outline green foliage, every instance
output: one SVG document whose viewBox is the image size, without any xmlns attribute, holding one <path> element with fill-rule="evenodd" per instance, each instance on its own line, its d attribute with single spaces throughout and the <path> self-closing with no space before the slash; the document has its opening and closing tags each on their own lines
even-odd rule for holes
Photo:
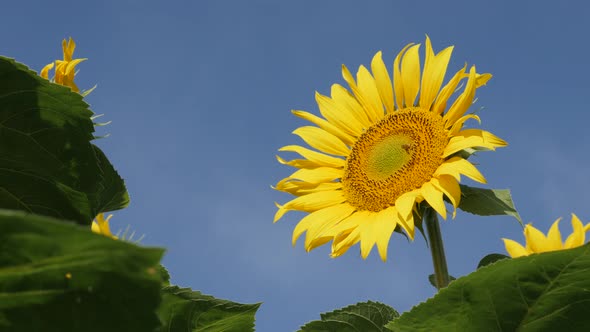
<svg viewBox="0 0 590 332">
<path fill-rule="evenodd" d="M 218 299 L 188 290 L 170 286 L 168 272 L 159 262 L 164 250 L 139 247 L 124 241 L 117 241 L 91 232 L 88 226 L 97 214 L 127 207 L 129 199 L 124 183 L 102 151 L 92 144 L 94 128 L 92 113 L 80 95 L 63 86 L 50 83 L 14 60 L 0 57 L 0 191 L 0 331 L 26 332 L 33 331 L 86 331 L 188 331 L 238 331 L 253 330 L 254 315 L 260 304 L 246 305 Z M 67 225 L 73 221 L 87 226 Z"/>
<path fill-rule="evenodd" d="M 435 276 L 434 274 L 430 274 L 428 277 L 429 283 L 436 289 L 438 289 L 436 281 Z M 457 279 L 456 278 L 452 276 L 449 275 L 449 281 L 453 281 Z"/>
<path fill-rule="evenodd" d="M 0 208 L 18 210 L 75 221 L 88 226 L 98 213 L 123 208 L 128 204 L 129 199 L 123 181 L 100 149 L 92 144 L 94 127 L 91 119 L 92 113 L 80 95 L 63 86 L 53 84 L 42 78 L 25 66 L 5 57 L 0 57 L 0 137 Z"/>
<path fill-rule="evenodd" d="M 590 279 L 587 274 L 590 269 L 590 245 L 572 249 L 552 252 L 511 259 L 501 260 L 480 269 L 465 277 L 457 279 L 431 299 L 421 304 L 389 323 L 386 327 L 394 331 L 532 331 L 590 331 Z"/>
<path fill-rule="evenodd" d="M 384 304 L 376 302 L 369 301 L 360 303 L 330 312 L 321 314 L 321 320 L 309 322 L 301 328 L 300 332 L 356 332 L 360 331 L 367 332 L 382 332 L 387 331 L 384 326 L 388 322 L 399 315 L 394 309 Z"/>
<path fill-rule="evenodd" d="M 463 211 L 482 216 L 501 215 L 509 215 L 515 217 L 522 225 L 522 220 L 515 207 L 509 189 L 489 189 L 472 187 L 465 185 L 460 185 L 462 195 L 459 207 Z"/>
<path fill-rule="evenodd" d="M 510 258 L 510 257 L 505 255 L 496 253 L 492 253 L 482 258 L 478 264 L 477 269 L 481 268 L 488 265 L 496 262 L 497 261 Z"/>
<path fill-rule="evenodd" d="M 159 326 L 159 320 L 155 312 L 160 300 L 161 280 L 156 268 L 164 250 L 152 248 L 141 248 L 128 243 L 92 233 L 88 228 L 65 223 L 51 218 L 14 211 L 0 210 L 0 331 L 27 332 L 37 331 L 52 332 L 152 331 Z"/>
<path fill-rule="evenodd" d="M 212 332 L 239 332 L 254 331 L 254 324 L 255 314 L 261 304 L 241 304 L 204 295 L 197 291 L 193 291 L 187 288 L 180 288 L 176 286 L 167 286 L 162 289 L 162 302 L 158 310 L 158 314 L 162 322 L 162 327 L 157 331 L 164 332 L 199 332 L 203 331 Z"/>
</svg>

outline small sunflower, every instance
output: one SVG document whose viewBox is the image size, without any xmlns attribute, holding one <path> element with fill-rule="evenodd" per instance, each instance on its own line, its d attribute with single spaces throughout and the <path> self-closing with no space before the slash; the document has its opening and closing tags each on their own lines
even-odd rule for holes
<svg viewBox="0 0 590 332">
<path fill-rule="evenodd" d="M 87 58 L 73 59 L 73 55 L 76 45 L 71 36 L 67 42 L 64 38 L 62 42 L 63 60 L 57 60 L 54 62 L 48 64 L 40 71 L 40 76 L 48 80 L 48 73 L 55 65 L 55 73 L 53 81 L 58 84 L 70 87 L 75 92 L 79 92 L 80 90 L 74 82 L 75 73 L 75 67 L 81 62 L 87 60 Z"/>
<path fill-rule="evenodd" d="M 108 215 L 105 219 L 104 213 L 99 213 L 93 221 L 91 227 L 92 232 L 103 235 L 109 237 L 113 239 L 117 239 L 119 238 L 111 233 L 109 222 L 113 215 Z"/>
<path fill-rule="evenodd" d="M 563 243 L 559 227 L 560 218 L 553 223 L 546 236 L 540 231 L 530 224 L 525 225 L 524 233 L 526 244 L 527 245 L 523 246 L 517 242 L 510 239 L 503 238 L 506 250 L 511 257 L 515 258 L 532 254 L 573 248 L 584 245 L 586 232 L 590 231 L 590 223 L 584 226 L 578 217 L 574 214 L 572 214 L 571 222 L 573 231 Z"/>
<path fill-rule="evenodd" d="M 298 210 L 310 213 L 298 223 L 293 233 L 293 244 L 306 231 L 305 247 L 308 251 L 332 240 L 332 257 L 340 256 L 360 241 L 361 257 L 366 258 L 376 243 L 381 259 L 386 260 L 388 243 L 393 231 L 397 229 L 414 239 L 415 227 L 414 215 L 418 204 L 424 201 L 446 219 L 446 210 L 442 195 L 447 197 L 456 210 L 461 198 L 459 183 L 462 175 L 485 184 L 485 177 L 459 152 L 472 148 L 493 150 L 508 144 L 489 132 L 477 129 L 462 129 L 466 119 L 480 120 L 476 114 L 465 114 L 473 102 L 476 90 L 491 78 L 491 74 L 478 74 L 474 65 L 467 71 L 466 65 L 456 73 L 445 86 L 441 88 L 453 48 L 449 47 L 435 55 L 430 41 L 426 36 L 426 52 L 422 75 L 418 45 L 408 44 L 393 61 L 393 81 L 379 52 L 372 58 L 371 71 L 361 65 L 355 79 L 346 67 L 342 66 L 342 73 L 352 92 L 337 84 L 332 85 L 330 97 L 316 93 L 316 100 L 323 118 L 304 111 L 292 111 L 295 115 L 311 122 L 316 126 L 303 126 L 293 131 L 315 150 L 296 145 L 283 146 L 279 151 L 295 152 L 304 158 L 287 161 L 277 156 L 279 162 L 299 169 L 274 187 L 299 197 L 279 206 L 274 219 L 276 223 L 288 210 Z M 461 81 L 466 79 L 463 91 L 451 101 Z"/>
</svg>

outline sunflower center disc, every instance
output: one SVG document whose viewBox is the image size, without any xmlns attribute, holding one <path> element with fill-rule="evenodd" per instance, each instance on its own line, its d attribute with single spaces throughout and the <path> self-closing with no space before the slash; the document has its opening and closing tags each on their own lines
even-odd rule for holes
<svg viewBox="0 0 590 332">
<path fill-rule="evenodd" d="M 419 188 L 431 179 L 435 171 L 443 162 L 443 153 L 448 141 L 441 116 L 427 110 L 419 108 L 407 108 L 389 114 L 366 130 L 359 138 L 352 148 L 350 155 L 347 159 L 342 179 L 343 187 L 349 203 L 359 209 L 377 212 L 393 205 L 399 196 L 405 193 Z"/>
</svg>

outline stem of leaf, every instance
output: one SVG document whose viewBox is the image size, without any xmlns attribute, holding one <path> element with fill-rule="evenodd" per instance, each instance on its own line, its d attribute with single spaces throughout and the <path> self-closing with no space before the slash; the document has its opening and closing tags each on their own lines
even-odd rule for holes
<svg viewBox="0 0 590 332">
<path fill-rule="evenodd" d="M 427 231 L 433 262 L 435 279 L 438 290 L 447 286 L 450 280 L 445 255 L 443 242 L 438 217 L 436 211 L 429 206 L 425 211 L 423 216 Z"/>
</svg>

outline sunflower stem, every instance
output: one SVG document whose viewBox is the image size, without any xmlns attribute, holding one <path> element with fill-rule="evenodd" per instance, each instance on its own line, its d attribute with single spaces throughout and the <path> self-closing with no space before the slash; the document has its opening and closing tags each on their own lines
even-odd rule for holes
<svg viewBox="0 0 590 332">
<path fill-rule="evenodd" d="M 450 280 L 445 255 L 443 242 L 437 213 L 429 206 L 424 213 L 424 221 L 426 225 L 434 268 L 436 285 L 439 290 L 447 286 Z"/>
</svg>

